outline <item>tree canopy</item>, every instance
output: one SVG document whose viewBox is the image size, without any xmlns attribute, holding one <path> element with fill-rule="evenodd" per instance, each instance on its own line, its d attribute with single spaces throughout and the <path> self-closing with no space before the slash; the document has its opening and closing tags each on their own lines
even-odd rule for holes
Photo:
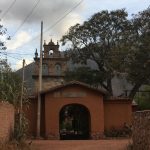
<svg viewBox="0 0 150 150">
<path fill-rule="evenodd" d="M 0 22 L 0 50 L 6 50 L 7 49 L 5 45 L 5 40 L 10 40 L 10 36 L 6 36 L 6 33 L 7 29 L 3 27 L 3 26 Z M 5 36 L 5 38 L 2 38 L 2 36 Z"/>
<path fill-rule="evenodd" d="M 128 19 L 128 14 L 125 9 L 121 9 L 113 11 L 107 11 L 107 10 L 99 12 L 95 14 L 87 21 L 82 24 L 77 24 L 69 29 L 68 33 L 62 37 L 62 41 L 63 45 L 70 43 L 71 47 L 68 52 L 74 63 L 82 63 L 86 64 L 88 59 L 93 60 L 97 64 L 98 68 L 97 75 L 98 73 L 102 80 L 97 80 L 98 83 L 110 93 L 110 95 L 113 95 L 112 86 L 112 81 L 113 77 L 117 74 L 125 74 L 129 82 L 132 82 L 133 88 L 129 95 L 132 99 L 134 97 L 135 93 L 140 86 L 146 82 L 150 75 L 149 68 L 150 51 L 149 46 L 149 41 L 148 43 L 149 37 L 150 27 L 149 23 L 150 23 L 150 8 L 133 16 L 132 19 Z M 141 68 L 145 66 L 147 68 Z M 142 81 L 139 83 L 139 79 Z M 135 77 L 135 72 L 137 74 Z"/>
</svg>

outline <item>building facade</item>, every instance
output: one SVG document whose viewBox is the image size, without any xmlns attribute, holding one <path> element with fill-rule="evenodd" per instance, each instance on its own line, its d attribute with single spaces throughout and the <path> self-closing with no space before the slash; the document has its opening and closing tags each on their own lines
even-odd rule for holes
<svg viewBox="0 0 150 150">
<path fill-rule="evenodd" d="M 48 43 L 47 45 L 45 41 L 43 46 L 44 48 L 42 62 L 42 89 L 44 90 L 49 88 L 52 87 L 62 84 L 64 81 L 65 72 L 67 71 L 67 63 L 68 59 L 63 53 L 59 51 L 59 48 L 58 41 L 56 45 L 52 40 Z M 38 57 L 38 53 L 36 49 L 34 61 L 35 61 L 34 71 L 32 76 L 34 80 L 35 86 L 35 91 L 37 91 L 39 86 L 38 80 L 39 78 L 39 68 L 40 58 Z"/>
<path fill-rule="evenodd" d="M 105 131 L 109 131 L 113 128 L 117 130 L 124 128 L 124 124 L 131 125 L 132 109 L 132 101 L 128 99 L 110 99 L 106 98 L 107 94 L 104 91 L 91 88 L 89 85 L 77 81 L 73 81 L 62 85 L 56 86 L 49 89 L 41 93 L 42 98 L 41 103 L 41 125 L 40 132 L 41 136 L 47 139 L 102 139 L 105 135 Z M 37 112 L 37 97 L 31 100 L 31 104 L 26 114 L 28 118 L 29 122 L 29 129 L 30 135 L 36 136 Z"/>
<path fill-rule="evenodd" d="M 132 101 L 128 99 L 109 98 L 108 93 L 100 89 L 96 89 L 87 84 L 76 81 L 73 81 L 68 83 L 64 82 L 65 73 L 68 69 L 68 63 L 69 59 L 63 52 L 59 51 L 59 47 L 58 42 L 56 45 L 52 40 L 47 44 L 44 42 L 43 58 L 42 67 L 42 86 L 40 110 L 40 136 L 46 139 L 102 139 L 105 135 L 105 131 L 110 130 L 113 128 L 118 129 L 123 128 L 124 124 L 131 124 L 132 108 Z M 38 98 L 37 96 L 39 88 L 39 67 L 40 59 L 36 50 L 34 59 L 34 63 L 28 65 L 25 69 L 25 78 L 28 88 L 30 100 L 29 108 L 25 112 L 26 116 L 29 121 L 29 135 L 36 137 L 37 133 L 37 126 L 38 102 Z"/>
</svg>

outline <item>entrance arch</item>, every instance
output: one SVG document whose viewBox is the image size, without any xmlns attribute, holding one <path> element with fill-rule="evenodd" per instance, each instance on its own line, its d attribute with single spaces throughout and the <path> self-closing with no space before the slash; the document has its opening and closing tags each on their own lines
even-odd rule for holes
<svg viewBox="0 0 150 150">
<path fill-rule="evenodd" d="M 63 106 L 61 110 L 60 109 L 59 118 L 59 127 L 60 139 L 65 140 L 82 140 L 89 139 L 90 137 L 90 122 L 91 124 L 90 114 L 89 110 L 83 105 L 79 104 L 69 104 L 64 106 Z"/>
</svg>

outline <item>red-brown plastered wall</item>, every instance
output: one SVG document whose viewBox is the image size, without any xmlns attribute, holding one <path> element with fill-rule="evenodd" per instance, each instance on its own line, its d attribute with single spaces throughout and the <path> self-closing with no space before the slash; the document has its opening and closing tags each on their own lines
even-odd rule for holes
<svg viewBox="0 0 150 150">
<path fill-rule="evenodd" d="M 6 102 L 0 102 L 0 142 L 7 141 L 8 141 L 14 130 L 14 109 L 13 105 L 10 104 Z"/>
<path fill-rule="evenodd" d="M 113 128 L 111 127 L 119 128 L 123 127 L 124 123 L 127 123 L 129 125 L 131 124 L 132 112 L 131 100 L 105 100 L 104 103 L 104 128 L 107 130 Z"/>
<path fill-rule="evenodd" d="M 89 110 L 91 118 L 91 136 L 94 136 L 94 134 L 103 134 L 104 130 L 104 119 L 103 100 L 103 96 L 99 93 L 89 89 L 78 86 L 72 85 L 74 86 L 71 86 L 60 89 L 57 91 L 51 93 L 47 93 L 45 96 L 45 126 L 46 136 L 52 136 L 57 139 L 58 137 L 59 139 L 59 113 L 63 106 L 70 104 L 80 104 L 84 106 Z M 64 92 L 65 93 L 71 93 L 69 92 L 83 93 L 86 95 L 82 97 L 66 97 L 62 96 Z M 61 95 L 59 96 L 54 96 L 59 93 Z"/>
</svg>

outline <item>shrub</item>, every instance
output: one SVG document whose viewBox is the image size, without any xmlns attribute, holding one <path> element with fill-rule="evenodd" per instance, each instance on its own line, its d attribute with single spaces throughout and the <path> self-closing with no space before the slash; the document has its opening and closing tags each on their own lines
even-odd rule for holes
<svg viewBox="0 0 150 150">
<path fill-rule="evenodd" d="M 132 132 L 131 127 L 130 127 L 125 124 L 123 127 L 123 128 L 118 129 L 114 127 L 110 128 L 112 129 L 107 130 L 106 129 L 104 133 L 106 137 L 131 137 Z"/>
<path fill-rule="evenodd" d="M 20 114 L 19 113 L 15 115 L 15 121 L 14 132 L 12 138 L 13 139 L 14 139 L 19 142 L 26 139 L 27 135 L 28 126 L 28 122 L 24 114 L 22 114 L 21 121 L 20 120 Z"/>
</svg>

